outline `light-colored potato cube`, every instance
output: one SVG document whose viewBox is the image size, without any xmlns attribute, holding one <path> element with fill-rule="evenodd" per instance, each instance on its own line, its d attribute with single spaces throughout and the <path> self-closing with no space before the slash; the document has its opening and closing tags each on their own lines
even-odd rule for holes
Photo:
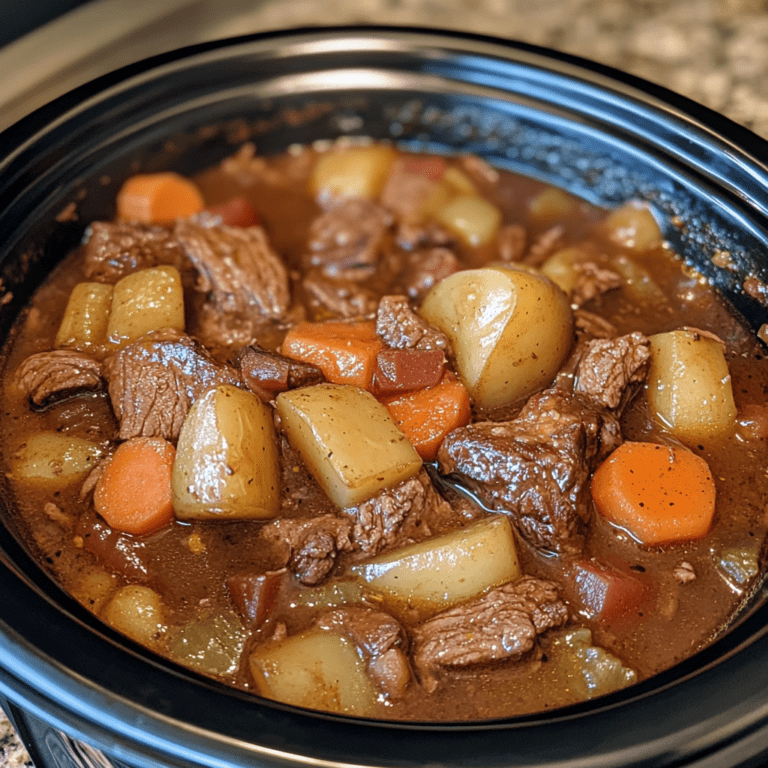
<svg viewBox="0 0 768 768">
<path fill-rule="evenodd" d="M 478 195 L 466 194 L 459 194 L 454 197 L 442 208 L 436 211 L 434 215 L 437 221 L 459 237 L 467 244 L 474 247 L 488 243 L 497 234 L 501 221 L 501 211 L 493 204 Z"/>
<path fill-rule="evenodd" d="M 175 267 L 164 265 L 131 273 L 123 278 L 114 286 L 112 302 L 107 331 L 108 343 L 116 347 L 122 347 L 136 340 L 148 332 L 164 328 L 171 328 L 183 331 L 185 327 L 183 291 L 180 275 Z"/>
<path fill-rule="evenodd" d="M 258 692 L 263 696 L 292 705 L 350 715 L 363 716 L 371 713 L 376 703 L 376 693 L 366 673 L 363 662 L 351 643 L 345 638 L 335 633 L 319 630 L 310 630 L 279 641 L 257 646 L 250 657 L 250 668 Z"/>
<path fill-rule="evenodd" d="M 91 282 L 84 282 L 76 285 L 72 291 L 55 342 L 56 348 L 71 348 L 86 352 L 95 352 L 106 343 L 108 326 L 113 294 L 113 285 Z"/>
<path fill-rule="evenodd" d="M 369 393 L 356 387 L 330 384 L 321 384 L 281 393 L 277 398 L 277 408 L 286 437 L 332 501 L 342 508 L 354 507 L 384 488 L 390 487 L 418 473 L 422 462 L 412 445 L 398 428 L 385 407 Z"/>
<path fill-rule="evenodd" d="M 357 197 L 371 199 L 377 196 L 383 187 L 396 155 L 394 148 L 381 144 L 368 146 L 347 148 L 329 151 L 318 158 L 310 179 L 310 189 L 319 198 L 348 198 Z"/>
<path fill-rule="evenodd" d="M 659 246 L 662 242 L 663 238 L 658 224 L 647 204 L 639 201 L 630 201 L 610 213 L 603 224 L 610 240 L 633 251 L 644 251 Z"/>
<path fill-rule="evenodd" d="M 718 341 L 691 330 L 678 330 L 651 336 L 651 362 L 647 385 L 648 402 L 651 413 L 681 441 L 695 441 L 720 434 L 733 426 L 737 413 L 732 390 L 731 379 L 722 346 Z"/>
<path fill-rule="evenodd" d="M 528 208 L 532 217 L 537 220 L 544 221 L 560 218 L 574 213 L 578 204 L 576 199 L 558 187 L 548 187 L 530 200 Z"/>
<path fill-rule="evenodd" d="M 11 462 L 13 479 L 21 482 L 52 485 L 64 485 L 81 479 L 95 467 L 104 452 L 99 445 L 85 439 L 56 432 L 40 432 L 30 436 L 13 457 Z"/>
<path fill-rule="evenodd" d="M 517 579 L 521 573 L 511 525 L 507 516 L 495 515 L 463 528 L 440 536 L 406 546 L 352 567 L 351 571 L 383 596 L 394 612 L 415 608 L 425 616 L 474 597 L 495 586 Z"/>
<path fill-rule="evenodd" d="M 160 595 L 151 588 L 140 585 L 129 585 L 118 590 L 102 611 L 101 618 L 115 629 L 142 644 L 152 646 L 158 642 L 166 630 L 165 619 L 165 610 Z"/>
<path fill-rule="evenodd" d="M 278 444 L 270 407 L 252 393 L 230 385 L 222 385 L 206 392 L 190 409 L 181 430 L 173 469 L 173 506 L 177 518 L 183 520 L 228 519 L 270 519 L 278 513 L 280 500 Z"/>
</svg>

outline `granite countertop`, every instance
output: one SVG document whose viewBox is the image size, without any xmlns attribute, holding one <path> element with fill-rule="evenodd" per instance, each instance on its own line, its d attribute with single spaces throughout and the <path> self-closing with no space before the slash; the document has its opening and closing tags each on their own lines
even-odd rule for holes
<svg viewBox="0 0 768 768">
<path fill-rule="evenodd" d="M 17 102 L 7 114 L 20 114 L 60 91 L 130 61 L 184 44 L 262 30 L 318 25 L 318 9 L 322 9 L 322 24 L 385 24 L 435 26 L 500 36 L 554 48 L 616 67 L 684 94 L 768 138 L 768 0 L 560 0 L 556 4 L 531 0 L 327 0 L 323 5 L 314 0 L 217 0 L 213 2 L 170 0 L 137 0 L 128 5 L 115 0 L 99 0 L 54 23 L 63 30 L 68 24 L 81 27 L 84 14 L 99 14 L 98 28 L 106 43 L 108 34 L 124 33 L 125 44 L 100 48 L 89 40 L 78 40 L 77 48 L 89 54 L 68 61 L 66 71 L 49 78 L 45 88 L 19 85 Z M 32 765 L 11 726 L 0 711 L 0 767 Z M 51 25 L 44 30 L 21 39 L 0 54 L 18 61 L 20 52 L 33 53 L 59 31 Z M 149 11 L 168 22 L 148 36 L 127 14 L 138 15 Z M 14 86 L 15 71 L 0 77 L 0 85 Z M 41 66 L 47 60 L 40 50 Z"/>
</svg>

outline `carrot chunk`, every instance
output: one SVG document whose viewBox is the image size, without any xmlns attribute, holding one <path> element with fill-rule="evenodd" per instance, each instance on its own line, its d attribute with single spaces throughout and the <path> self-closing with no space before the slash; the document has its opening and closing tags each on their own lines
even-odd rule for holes
<svg viewBox="0 0 768 768">
<path fill-rule="evenodd" d="M 471 418 L 471 409 L 469 396 L 465 387 L 452 374 L 446 373 L 438 385 L 391 398 L 382 398 L 383 403 L 398 426 L 404 433 L 423 460 L 430 461 L 435 459 L 440 445 L 447 434 L 454 429 L 468 424 Z"/>
<path fill-rule="evenodd" d="M 190 180 L 176 173 L 138 174 L 128 178 L 117 195 L 117 216 L 123 220 L 147 223 L 169 223 L 178 218 L 190 216 L 203 210 L 205 203 L 197 186 Z"/>
<path fill-rule="evenodd" d="M 711 526 L 715 508 L 715 484 L 706 462 L 687 449 L 640 442 L 628 442 L 619 447 L 596 471 L 592 480 L 592 496 L 598 511 L 608 520 L 625 529 L 642 544 L 653 545 L 703 538 Z"/>
<path fill-rule="evenodd" d="M 331 321 L 320 323 L 301 322 L 286 334 L 281 350 L 282 354 L 299 361 L 313 364 L 320 368 L 328 382 L 355 386 L 371 391 L 377 356 L 385 346 L 375 333 L 375 321 L 365 321 L 349 322 Z"/>
<path fill-rule="evenodd" d="M 113 529 L 135 535 L 144 535 L 157 531 L 172 521 L 174 516 L 172 504 L 172 469 L 176 451 L 172 444 L 162 438 L 146 437 L 135 437 L 121 444 L 99 478 L 94 493 L 94 503 L 96 510 Z"/>
</svg>

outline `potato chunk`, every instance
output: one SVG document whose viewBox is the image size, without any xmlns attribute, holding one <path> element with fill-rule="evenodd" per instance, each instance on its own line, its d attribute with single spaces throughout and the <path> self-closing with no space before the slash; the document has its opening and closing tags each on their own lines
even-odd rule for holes
<svg viewBox="0 0 768 768">
<path fill-rule="evenodd" d="M 480 594 L 491 587 L 517 579 L 521 574 L 511 526 L 508 517 L 496 515 L 450 533 L 406 546 L 353 567 L 351 571 L 368 583 L 371 588 L 382 593 L 394 611 L 415 608 L 424 614 L 431 614 Z"/>
<path fill-rule="evenodd" d="M 250 668 L 257 690 L 261 695 L 288 704 L 344 714 L 362 716 L 370 713 L 376 703 L 376 693 L 366 673 L 363 662 L 350 642 L 340 635 L 322 630 L 310 630 L 283 640 L 259 646 L 250 656 Z"/>
<path fill-rule="evenodd" d="M 103 610 L 101 615 L 102 619 L 112 627 L 142 644 L 152 646 L 156 644 L 166 630 L 164 614 L 165 610 L 160 595 L 149 587 L 138 585 L 129 585 L 118 590 Z"/>
<path fill-rule="evenodd" d="M 183 289 L 179 272 L 175 267 L 164 265 L 131 273 L 118 281 L 113 290 L 112 305 L 107 330 L 107 338 L 109 343 L 117 347 L 122 347 L 136 340 L 148 332 L 163 328 L 172 328 L 183 331 L 185 326 L 184 315 Z"/>
<path fill-rule="evenodd" d="M 343 198 L 358 197 L 371 199 L 378 195 L 383 186 L 396 155 L 394 148 L 384 145 L 372 145 L 372 146 L 352 147 L 327 152 L 319 157 L 314 167 L 310 182 L 311 191 L 322 198 Z"/>
<path fill-rule="evenodd" d="M 56 348 L 71 348 L 85 352 L 92 352 L 105 344 L 113 294 L 113 285 L 90 282 L 76 284 L 72 291 L 55 342 Z"/>
<path fill-rule="evenodd" d="M 481 269 L 461 271 L 443 280 L 430 290 L 421 307 L 421 314 L 450 337 L 455 355 L 459 374 L 476 404 L 483 407 L 495 407 L 521 399 L 549 384 L 566 358 L 573 340 L 573 316 L 565 294 L 550 280 L 526 270 L 506 267 L 487 267 Z"/>
<path fill-rule="evenodd" d="M 173 505 L 177 518 L 183 520 L 226 519 L 265 519 L 275 517 L 279 508 L 279 469 L 277 440 L 270 408 L 255 395 L 231 385 L 222 385 L 209 391 L 192 405 L 181 429 L 173 472 Z"/>
<path fill-rule="evenodd" d="M 277 409 L 287 438 L 331 500 L 342 508 L 354 507 L 383 489 L 393 486 L 417 473 L 422 462 L 412 445 L 398 428 L 386 409 L 369 393 L 356 387 L 330 384 L 321 384 L 281 393 L 277 398 Z"/>
<path fill-rule="evenodd" d="M 732 390 L 731 379 L 722 346 L 718 341 L 691 330 L 677 330 L 651 336 L 651 362 L 647 386 L 649 406 L 652 414 L 667 427 L 674 436 L 683 441 L 695 441 L 720 434 L 733 426 L 737 413 Z"/>
<path fill-rule="evenodd" d="M 56 432 L 40 432 L 30 436 L 13 457 L 12 462 L 12 474 L 14 479 L 22 482 L 62 486 L 81 479 L 95 467 L 103 452 L 100 446 L 88 440 Z"/>
</svg>

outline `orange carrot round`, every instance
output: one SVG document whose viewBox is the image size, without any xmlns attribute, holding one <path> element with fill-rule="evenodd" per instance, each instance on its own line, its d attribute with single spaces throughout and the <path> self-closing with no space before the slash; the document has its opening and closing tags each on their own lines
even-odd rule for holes
<svg viewBox="0 0 768 768">
<path fill-rule="evenodd" d="M 626 530 L 643 545 L 654 545 L 702 538 L 710 528 L 715 510 L 715 484 L 706 462 L 687 449 L 642 442 L 627 442 L 614 451 L 595 473 L 592 480 L 592 496 L 598 511 L 608 520 Z"/>
<path fill-rule="evenodd" d="M 144 535 L 157 531 L 172 521 L 174 516 L 172 504 L 172 469 L 176 451 L 172 444 L 162 438 L 146 437 L 135 437 L 121 444 L 99 478 L 94 493 L 94 503 L 96 510 L 113 529 L 136 535 Z"/>
<path fill-rule="evenodd" d="M 197 186 L 190 180 L 176 173 L 166 172 L 150 174 L 140 174 L 127 178 L 117 196 L 117 216 L 123 220 L 147 223 L 169 223 L 178 218 L 190 216 L 203 210 L 205 203 Z"/>
</svg>

